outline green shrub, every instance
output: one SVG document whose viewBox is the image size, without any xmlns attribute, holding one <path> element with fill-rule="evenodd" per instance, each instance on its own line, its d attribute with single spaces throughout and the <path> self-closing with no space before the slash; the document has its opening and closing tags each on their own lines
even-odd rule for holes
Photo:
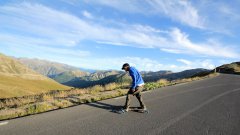
<svg viewBox="0 0 240 135">
<path fill-rule="evenodd" d="M 158 88 L 159 83 L 158 85 L 158 83 L 150 82 L 151 83 L 146 83 L 145 86 L 144 86 L 146 90 L 152 90 Z"/>
</svg>

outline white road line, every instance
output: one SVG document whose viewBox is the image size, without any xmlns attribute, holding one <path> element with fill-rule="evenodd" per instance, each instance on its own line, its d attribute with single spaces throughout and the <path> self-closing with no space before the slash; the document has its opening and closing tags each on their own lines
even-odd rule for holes
<svg viewBox="0 0 240 135">
<path fill-rule="evenodd" d="M 123 98 L 125 98 L 125 96 L 120 96 L 122 97 L 118 97 L 114 98 L 115 100 Z"/>
<path fill-rule="evenodd" d="M 0 122 L 0 126 L 6 125 L 10 122 L 7 121 L 3 121 L 5 122 Z"/>
</svg>

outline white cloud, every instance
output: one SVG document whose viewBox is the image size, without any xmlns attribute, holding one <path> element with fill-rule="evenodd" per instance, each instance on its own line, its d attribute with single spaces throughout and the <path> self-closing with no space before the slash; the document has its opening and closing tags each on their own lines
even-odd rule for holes
<svg viewBox="0 0 240 135">
<path fill-rule="evenodd" d="M 76 27 L 84 27 L 88 26 L 86 23 L 73 16 L 66 13 L 57 11 L 39 4 L 22 3 L 17 5 L 1 6 L 0 9 L 1 14 L 0 15 L 0 20 L 1 18 L 0 24 L 2 29 L 7 28 L 11 30 L 20 33 L 24 33 L 20 35 L 11 33 L 13 37 L 14 36 L 19 37 L 19 40 L 26 37 L 30 37 L 32 38 L 31 42 L 39 45 L 43 45 L 54 46 L 54 45 L 61 46 L 73 46 L 77 44 L 82 38 L 82 36 L 79 36 Z M 4 34 L 8 34 L 10 33 L 4 32 L 0 32 Z M 28 39 L 24 41 L 28 44 Z"/>
<path fill-rule="evenodd" d="M 73 6 L 77 4 L 75 3 L 78 3 L 78 0 L 59 0 L 61 1 L 68 4 L 73 5 Z"/>
<path fill-rule="evenodd" d="M 142 6 L 142 4 L 146 4 L 146 2 L 144 1 L 139 2 L 139 0 L 83 0 L 87 3 L 94 4 L 100 4 L 102 5 L 111 7 L 121 11 L 127 12 L 142 13 L 145 11 L 146 7 Z M 142 8 L 142 10 L 139 9 Z"/>
<path fill-rule="evenodd" d="M 239 6 L 240 6 L 239 2 L 235 1 L 227 2 L 229 1 L 215 1 L 206 0 L 202 0 L 198 1 L 191 1 L 193 2 L 195 7 L 198 9 L 200 15 L 204 17 L 204 22 L 205 28 L 209 30 L 210 33 L 207 34 L 224 34 L 228 36 L 236 36 L 236 34 L 238 34 L 239 25 L 240 17 L 239 11 L 240 12 Z"/>
<path fill-rule="evenodd" d="M 175 60 L 181 63 L 179 64 L 163 64 L 162 62 L 155 60 L 147 58 L 141 57 L 110 57 L 112 58 L 106 57 L 108 58 L 102 58 L 78 59 L 74 58 L 69 61 L 68 58 L 61 58 L 60 62 L 69 64 L 70 65 L 75 65 L 75 67 L 77 62 L 79 64 L 76 66 L 92 69 L 100 69 L 104 70 L 109 69 L 121 70 L 121 68 L 122 64 L 127 63 L 135 67 L 141 71 L 153 71 L 166 70 L 170 70 L 176 72 L 185 70 L 189 69 L 202 68 L 208 69 L 212 69 L 215 67 L 212 60 L 207 60 L 209 59 L 203 60 L 194 60 L 192 61 L 184 59 L 181 59 Z M 172 63 L 176 63 L 173 60 Z"/>
<path fill-rule="evenodd" d="M 183 0 L 172 0 L 164 1 L 154 0 L 152 1 L 148 1 L 153 8 L 154 6 L 155 11 L 157 11 L 164 14 L 172 19 L 180 22 L 184 24 L 188 25 L 192 27 L 200 28 L 204 28 L 204 18 L 202 17 L 198 14 L 198 10 L 189 2 L 191 1 Z"/>
<path fill-rule="evenodd" d="M 71 58 L 69 57 L 84 58 L 89 56 L 92 54 L 88 51 L 84 51 L 77 49 L 58 48 L 52 47 L 42 46 L 30 45 L 26 45 L 22 46 L 21 44 L 17 45 L 6 45 L 6 43 L 4 47 L 0 47 L 0 49 L 3 48 L 7 48 L 12 51 L 10 52 L 15 52 L 21 56 L 21 55 L 23 56 L 27 55 L 25 56 L 31 55 L 35 57 L 40 56 L 48 56 L 44 58 L 46 59 L 50 56 L 63 57 L 61 56 L 66 57 Z"/>
<path fill-rule="evenodd" d="M 178 66 L 174 65 L 166 65 L 159 62 L 158 61 L 147 58 L 137 57 L 113 57 L 111 58 L 97 58 L 85 60 L 84 59 L 78 60 L 80 64 L 77 66 L 93 69 L 104 69 L 102 70 L 110 69 L 114 69 L 121 70 L 121 68 L 122 64 L 127 63 L 128 63 L 133 66 L 134 66 L 141 71 L 152 71 L 167 70 L 178 71 L 182 69 L 175 68 Z M 72 63 L 67 63 L 70 64 Z"/>
<path fill-rule="evenodd" d="M 210 69 L 214 69 L 215 67 L 215 66 L 212 61 L 212 60 L 207 59 L 205 60 L 197 60 L 191 61 L 184 59 L 177 59 L 177 61 L 183 63 L 184 65 L 179 66 L 179 69 L 190 69 L 201 68 Z"/>
<path fill-rule="evenodd" d="M 131 46 L 129 44 L 125 44 L 120 42 L 116 42 L 106 41 L 96 41 L 96 43 L 101 44 L 111 45 L 124 46 Z"/>
<path fill-rule="evenodd" d="M 239 27 L 240 16 L 239 11 L 240 13 L 239 7 L 240 5 L 238 1 L 226 2 L 228 1 L 220 1 L 202 0 L 198 1 L 190 0 L 142 0 L 139 3 L 139 0 L 86 0 L 84 1 L 91 4 L 96 4 L 110 7 L 118 10 L 122 12 L 137 13 L 148 16 L 156 16 L 161 18 L 164 16 L 178 22 L 194 28 L 199 28 L 203 30 L 206 30 L 207 34 L 224 34 L 230 36 L 235 36 L 238 31 Z"/>
<path fill-rule="evenodd" d="M 213 56 L 220 57 L 235 58 L 239 56 L 239 54 L 237 53 L 232 49 L 217 42 L 213 42 L 199 43 L 193 43 L 193 42 L 189 40 L 188 35 L 180 31 L 179 29 L 175 28 L 171 31 L 171 35 L 173 40 L 177 44 L 182 48 L 186 48 L 185 49 L 184 51 L 188 51 L 184 53 L 201 54 L 205 56 Z"/>
<path fill-rule="evenodd" d="M 83 11 L 82 13 L 84 17 L 85 16 L 87 18 L 92 19 L 93 17 L 93 15 L 87 11 Z"/>
<path fill-rule="evenodd" d="M 50 47 L 64 47 L 69 49 L 79 45 L 85 40 L 97 41 L 95 43 L 123 46 L 129 46 L 141 48 L 155 48 L 172 53 L 180 53 L 189 54 L 197 56 L 208 56 L 234 58 L 239 56 L 237 51 L 220 44 L 221 43 L 204 41 L 200 43 L 195 43 L 190 40 L 187 35 L 179 29 L 175 28 L 168 30 L 160 30 L 149 26 L 137 24 L 132 25 L 120 23 L 116 28 L 117 22 L 115 26 L 100 24 L 97 22 L 88 21 L 63 11 L 59 11 L 39 4 L 22 3 L 17 5 L 6 5 L 0 7 L 0 28 L 4 30 L 7 28 L 16 32 L 12 33 L 5 31 L 0 31 L 0 38 L 3 45 L 5 44 L 22 45 L 29 45 Z"/>
<path fill-rule="evenodd" d="M 173 53 L 178 54 L 182 53 L 182 51 L 177 49 L 172 49 L 162 48 L 161 50 L 165 52 Z"/>
<path fill-rule="evenodd" d="M 191 65 L 193 63 L 189 61 L 184 59 L 177 59 L 177 61 L 181 62 L 187 65 Z"/>
<path fill-rule="evenodd" d="M 84 0 L 88 3 L 97 4 L 99 4 L 111 7 L 124 12 L 137 13 L 145 14 L 149 15 L 163 15 L 174 20 L 192 27 L 200 28 L 204 28 L 204 18 L 200 16 L 197 9 L 192 5 L 190 1 L 184 0 L 170 0 L 166 1 L 156 0 L 145 0 L 140 2 L 137 0 L 122 0 L 118 1 L 108 0 L 96 0 L 98 1 L 92 0 Z"/>
</svg>

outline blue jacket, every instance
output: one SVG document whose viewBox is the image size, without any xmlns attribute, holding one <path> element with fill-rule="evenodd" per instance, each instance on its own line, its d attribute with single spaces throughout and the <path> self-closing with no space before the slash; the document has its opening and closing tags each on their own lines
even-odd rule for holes
<svg viewBox="0 0 240 135">
<path fill-rule="evenodd" d="M 143 84 L 144 84 L 144 82 L 141 75 L 137 70 L 136 68 L 132 67 L 130 67 L 129 72 L 129 73 L 132 78 L 132 84 L 131 89 L 135 89 L 138 85 Z"/>
</svg>

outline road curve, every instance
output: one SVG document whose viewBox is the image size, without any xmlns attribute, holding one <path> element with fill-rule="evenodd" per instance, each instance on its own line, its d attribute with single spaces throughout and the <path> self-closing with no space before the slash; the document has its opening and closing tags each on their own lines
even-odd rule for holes
<svg viewBox="0 0 240 135">
<path fill-rule="evenodd" d="M 232 75 L 222 74 L 217 77 L 168 87 L 167 87 L 144 93 L 143 96 L 145 102 L 150 112 L 149 114 L 145 114 L 134 112 L 130 112 L 126 114 L 120 114 L 112 112 L 112 108 L 117 108 L 123 104 L 125 99 L 123 98 L 113 99 L 87 104 L 77 106 L 65 109 L 29 116 L 4 122 L 0 122 L 0 134 L 3 135 L 97 135 L 118 135 L 116 134 L 124 135 L 128 134 L 133 135 L 145 135 L 149 134 L 172 135 L 240 135 L 240 76 Z M 134 97 L 133 97 L 132 106 L 139 106 Z"/>
</svg>

